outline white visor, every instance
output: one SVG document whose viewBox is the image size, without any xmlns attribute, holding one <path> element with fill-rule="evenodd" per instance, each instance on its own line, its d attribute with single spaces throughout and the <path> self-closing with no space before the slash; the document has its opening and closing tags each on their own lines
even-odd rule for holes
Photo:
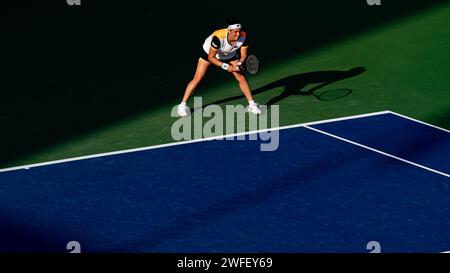
<svg viewBox="0 0 450 273">
<path fill-rule="evenodd" d="M 228 29 L 236 29 L 241 28 L 241 24 L 232 24 L 234 25 L 230 25 L 229 24 Z"/>
</svg>

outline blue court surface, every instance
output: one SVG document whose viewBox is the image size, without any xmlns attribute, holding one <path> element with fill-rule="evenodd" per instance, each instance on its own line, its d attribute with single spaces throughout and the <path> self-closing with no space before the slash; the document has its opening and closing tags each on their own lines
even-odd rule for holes
<svg viewBox="0 0 450 273">
<path fill-rule="evenodd" d="M 0 252 L 70 252 L 66 248 L 69 241 L 78 241 L 82 252 L 358 252 L 368 253 L 367 242 L 376 241 L 381 245 L 381 252 L 441 252 L 450 250 L 450 132 L 388 111 L 365 115 L 289 127 L 280 129 L 279 149 L 272 152 L 260 152 L 260 140 L 206 140 L 72 160 L 1 170 L 0 177 Z"/>
</svg>

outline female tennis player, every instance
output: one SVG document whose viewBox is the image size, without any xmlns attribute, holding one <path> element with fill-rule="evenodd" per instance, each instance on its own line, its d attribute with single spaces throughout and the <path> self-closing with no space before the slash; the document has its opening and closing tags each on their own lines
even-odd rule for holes
<svg viewBox="0 0 450 273">
<path fill-rule="evenodd" d="M 225 70 L 233 75 L 239 83 L 239 86 L 249 103 L 248 111 L 253 114 L 261 114 L 261 111 L 253 99 L 249 85 L 243 71 L 238 67 L 244 63 L 248 53 L 248 41 L 245 33 L 242 29 L 241 25 L 237 19 L 232 17 L 228 19 L 228 28 L 217 30 L 206 39 L 202 48 L 194 77 L 187 86 L 182 101 L 178 107 L 178 112 L 179 116 L 184 117 L 188 115 L 189 109 L 186 104 L 189 98 L 200 82 L 203 78 L 208 68 L 212 64 Z"/>
</svg>

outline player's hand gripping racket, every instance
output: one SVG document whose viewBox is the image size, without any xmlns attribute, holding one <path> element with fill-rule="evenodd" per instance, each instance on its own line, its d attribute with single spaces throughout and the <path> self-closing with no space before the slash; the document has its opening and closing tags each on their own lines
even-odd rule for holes
<svg viewBox="0 0 450 273">
<path fill-rule="evenodd" d="M 240 69 L 251 75 L 257 75 L 260 69 L 260 63 L 258 59 L 255 55 L 249 55 L 246 59 L 246 60 L 243 64 L 239 65 L 239 69 Z"/>
</svg>

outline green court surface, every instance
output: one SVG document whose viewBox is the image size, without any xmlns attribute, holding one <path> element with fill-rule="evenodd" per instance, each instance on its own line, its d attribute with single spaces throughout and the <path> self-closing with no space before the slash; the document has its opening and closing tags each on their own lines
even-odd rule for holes
<svg viewBox="0 0 450 273">
<path fill-rule="evenodd" d="M 379 7 L 364 6 L 364 1 L 359 1 L 359 9 L 371 9 L 368 14 L 378 21 L 371 23 L 343 8 L 340 15 L 327 19 L 333 8 L 320 14 L 312 10 L 319 8 L 305 5 L 297 17 L 280 21 L 280 28 L 289 23 L 289 29 L 280 30 L 279 40 L 264 43 L 264 23 L 258 29 L 258 14 L 240 15 L 249 26 L 249 36 L 254 35 L 255 47 L 253 52 L 261 59 L 262 70 L 260 74 L 248 78 L 253 90 L 264 90 L 254 96 L 256 101 L 264 105 L 284 93 L 288 95 L 276 102 L 280 107 L 280 126 L 386 110 L 391 110 L 450 130 L 450 2 L 439 1 L 397 14 L 392 12 L 402 8 L 391 9 L 388 3 Z M 162 52 L 149 53 L 144 47 L 152 42 L 147 40 L 143 45 L 141 40 L 133 37 L 144 33 L 126 31 L 126 27 L 145 24 L 144 16 L 132 20 L 134 9 L 124 10 L 127 19 L 110 16 L 109 20 L 116 22 L 115 29 L 98 28 L 85 36 L 91 43 L 80 48 L 79 55 L 67 61 L 78 68 L 65 70 L 78 77 L 70 78 L 65 75 L 64 66 L 56 60 L 64 51 L 58 52 L 52 62 L 38 57 L 29 61 L 27 54 L 39 54 L 38 50 L 30 51 L 25 45 L 14 50 L 15 73 L 25 68 L 25 75 L 32 75 L 31 70 L 37 70 L 38 76 L 47 78 L 46 84 L 34 84 L 33 79 L 15 80 L 14 91 L 24 95 L 7 95 L 3 103 L 2 120 L 8 125 L 3 132 L 2 148 L 7 151 L 1 158 L 1 168 L 172 142 L 170 130 L 175 118 L 170 116 L 171 108 L 180 101 L 185 86 L 194 72 L 199 47 L 212 28 L 203 27 L 191 38 L 186 34 L 179 34 L 191 44 L 180 57 L 170 56 L 171 65 L 163 64 L 159 70 L 160 57 L 154 57 Z M 194 94 L 202 97 L 205 104 L 241 95 L 236 82 L 223 71 L 214 68 L 208 73 L 209 77 Z M 95 32 L 120 33 L 122 39 L 103 41 L 96 37 Z M 30 37 L 28 46 L 38 48 L 46 43 L 44 38 Z M 114 48 L 95 58 L 101 48 L 96 48 L 96 42 L 107 48 L 111 44 Z M 244 104 L 245 100 L 241 98 L 221 104 Z M 171 27 L 163 26 L 157 32 L 176 31 Z M 275 82 L 282 84 L 269 89 L 262 87 Z M 64 36 L 60 42 L 62 46 L 71 40 Z M 376 15 L 385 12 L 390 11 L 390 18 Z M 274 11 L 290 10 L 291 6 L 287 5 Z M 85 20 L 94 25 L 93 15 Z M 348 31 L 351 20 L 356 30 Z M 205 23 L 200 20 L 191 23 L 195 26 Z M 337 33 L 334 28 L 348 28 Z M 42 64 L 29 66 L 33 60 Z M 313 93 L 307 91 L 319 86 Z M 344 73 L 352 69 L 357 73 Z M 299 32 L 294 31 L 298 22 Z M 328 29 L 328 33 L 316 33 Z M 74 19 L 80 14 L 72 14 Z M 144 51 L 146 56 L 139 57 Z"/>
</svg>

